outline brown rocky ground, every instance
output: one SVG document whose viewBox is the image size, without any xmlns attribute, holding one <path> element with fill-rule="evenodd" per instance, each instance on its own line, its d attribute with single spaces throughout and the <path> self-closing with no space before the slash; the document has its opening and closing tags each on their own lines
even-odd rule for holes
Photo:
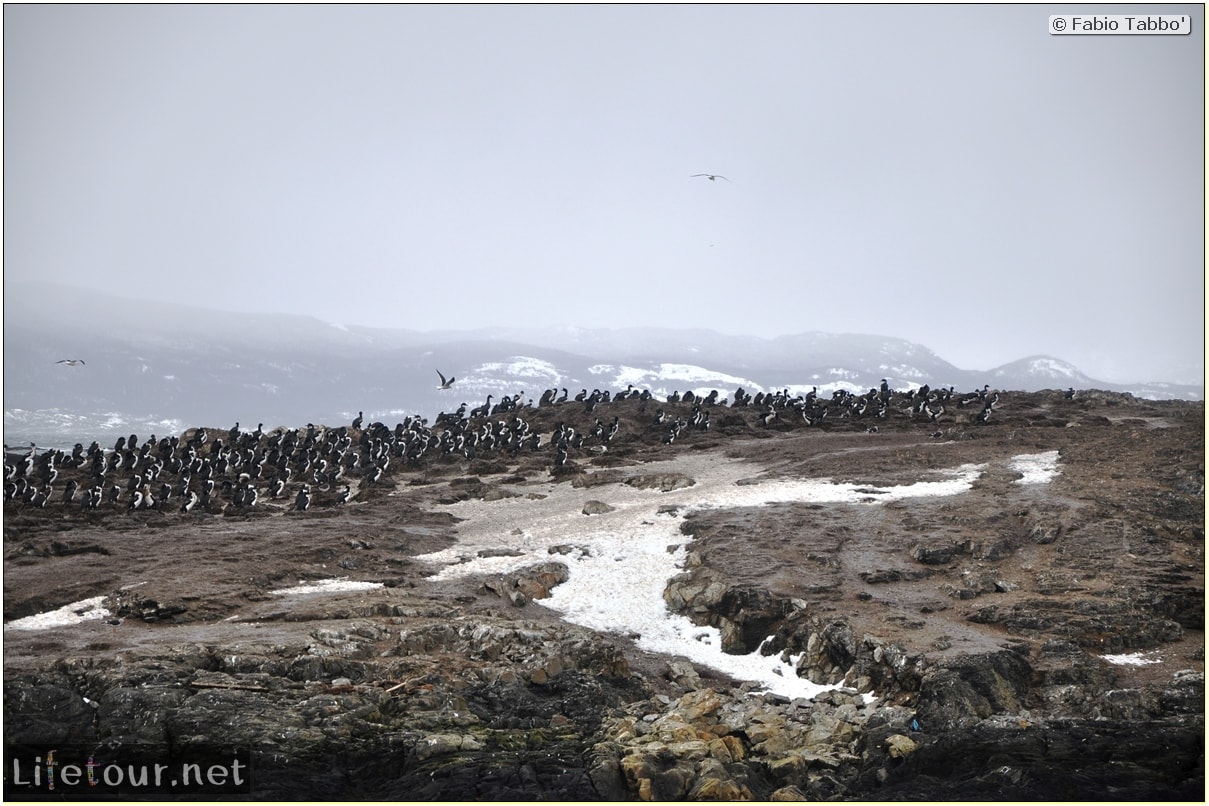
<svg viewBox="0 0 1209 806">
<path fill-rule="evenodd" d="M 885 419 L 833 417 L 811 428 L 785 415 L 764 426 L 759 409 L 713 406 L 709 431 L 688 430 L 671 446 L 649 422 L 656 407 L 687 418 L 693 407 L 627 399 L 588 412 L 580 402 L 523 411 L 532 429 L 548 436 L 561 421 L 581 428 L 619 416 L 620 432 L 607 451 L 572 450 L 568 467 L 553 468 L 553 449 L 396 465 L 375 486 L 359 482 L 349 505 L 322 489 L 309 512 L 292 512 L 293 494 L 246 509 L 223 500 L 202 513 L 6 502 L 4 513 L 4 622 L 98 596 L 127 617 L 117 628 L 97 620 L 48 630 L 4 631 L 6 742 L 191 746 L 228 740 L 253 749 L 260 797 L 572 798 L 1077 799 L 1194 798 L 1203 794 L 1204 550 L 1204 407 L 1091 391 L 1067 401 L 1061 392 L 1005 393 L 987 424 L 954 407 L 936 423 L 893 412 Z M 728 650 L 748 653 L 775 634 L 770 650 L 801 656 L 800 675 L 849 687 L 809 703 L 777 701 L 703 668 L 639 651 L 622 636 L 594 634 L 531 602 L 560 580 L 557 564 L 501 578 L 439 583 L 416 557 L 455 544 L 459 522 L 440 505 L 461 499 L 543 495 L 550 485 L 585 485 L 585 497 L 608 501 L 608 489 L 657 459 L 678 461 L 698 479 L 721 457 L 750 460 L 755 478 L 820 477 L 872 487 L 908 484 L 963 463 L 987 465 L 967 494 L 865 505 L 797 503 L 693 512 L 683 528 L 694 536 L 685 572 L 668 583 L 668 605 L 720 628 Z M 277 597 L 271 590 L 337 577 L 386 583 L 382 589 L 316 596 Z M 1008 459 L 1057 450 L 1061 473 L 1047 484 L 1021 485 Z M 1103 655 L 1144 653 L 1145 665 L 1112 664 Z M 853 690 L 882 698 L 869 706 Z"/>
</svg>

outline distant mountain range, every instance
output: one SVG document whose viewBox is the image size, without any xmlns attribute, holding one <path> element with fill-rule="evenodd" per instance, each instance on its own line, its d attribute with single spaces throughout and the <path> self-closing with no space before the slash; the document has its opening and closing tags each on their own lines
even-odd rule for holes
<svg viewBox="0 0 1209 806">
<path fill-rule="evenodd" d="M 726 335 L 707 330 L 627 329 L 494 329 L 430 332 L 333 325 L 310 317 L 279 314 L 243 314 L 110 297 L 42 284 L 6 288 L 4 330 L 5 444 L 73 444 L 116 433 L 174 433 L 199 425 L 228 428 L 238 422 L 245 428 L 349 423 L 358 413 L 392 425 L 410 413 L 428 416 L 507 395 L 537 401 L 546 389 L 621 391 L 631 385 L 662 397 L 674 391 L 711 391 L 728 398 L 740 386 L 752 393 L 777 389 L 828 394 L 837 388 L 865 391 L 885 380 L 894 388 L 923 385 L 1032 391 L 1073 387 L 1124 391 L 1147 399 L 1204 399 L 1203 387 L 1169 384 L 1115 384 L 1092 380 L 1066 361 L 1036 355 L 985 371 L 958 369 L 919 344 L 884 336 L 811 332 L 771 339 Z M 438 390 L 438 370 L 457 379 L 450 390 Z M 82 367 L 55 363 L 63 358 L 84 359 Z"/>
</svg>

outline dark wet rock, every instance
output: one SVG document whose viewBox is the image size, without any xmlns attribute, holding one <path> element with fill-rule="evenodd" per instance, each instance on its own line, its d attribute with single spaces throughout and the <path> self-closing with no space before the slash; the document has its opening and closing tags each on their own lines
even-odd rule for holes
<svg viewBox="0 0 1209 806">
<path fill-rule="evenodd" d="M 1001 624 L 1009 633 L 1032 636 L 1050 635 L 1073 639 L 1084 647 L 1109 652 L 1152 647 L 1180 640 L 1185 632 L 1179 623 L 1163 618 L 1156 618 L 1156 612 L 1140 613 L 1126 600 L 1113 597 L 1099 598 L 1072 597 L 1064 601 L 1048 600 L 1025 600 L 1008 607 L 988 606 L 970 615 L 971 622 Z"/>
<path fill-rule="evenodd" d="M 1205 678 L 1204 673 L 1189 669 L 1178 671 L 1159 695 L 1157 714 L 1172 713 L 1194 715 L 1199 713 L 1203 714 L 1205 709 Z"/>
<path fill-rule="evenodd" d="M 757 587 L 744 586 L 729 588 L 714 607 L 716 626 L 720 627 L 723 651 L 739 654 L 746 654 L 756 651 L 792 609 L 792 605 L 788 601 L 774 596 L 766 590 Z"/>
<path fill-rule="evenodd" d="M 177 601 L 165 602 L 130 591 L 119 590 L 106 597 L 103 603 L 105 608 L 119 618 L 133 618 L 152 623 L 169 620 L 186 612 L 188 608 L 183 602 Z"/>
<path fill-rule="evenodd" d="M 992 654 L 962 657 L 946 662 L 945 666 L 927 670 L 921 677 L 916 707 L 921 720 L 936 725 L 956 726 L 976 722 L 997 713 L 1019 712 L 1030 687 L 1032 670 L 1027 660 L 1015 652 L 1005 651 Z"/>
<path fill-rule="evenodd" d="M 928 565 L 940 565 L 949 563 L 957 552 L 957 547 L 950 545 L 920 545 L 911 550 L 911 556 L 919 562 Z"/>
<path fill-rule="evenodd" d="M 317 797 L 349 792 L 365 797 L 498 798 L 504 793 L 541 799 L 555 793 L 575 799 L 598 799 L 584 756 L 605 713 L 647 691 L 629 669 L 622 653 L 589 633 L 552 626 L 470 623 L 460 625 L 435 623 L 395 633 L 367 624 L 316 630 L 310 646 L 230 646 L 120 663 L 70 659 L 41 677 L 5 680 L 6 729 L 18 731 L 25 741 L 83 745 L 100 741 L 155 747 L 212 743 L 216 726 L 223 726 L 223 743 L 252 748 L 259 793 L 274 797 Z M 380 774 L 387 758 L 398 761 L 392 775 Z M 376 761 L 378 773 L 365 776 Z"/>
<path fill-rule="evenodd" d="M 19 741 L 30 744 L 52 746 L 56 743 L 71 745 L 84 744 L 94 739 L 100 704 L 96 698 L 105 692 L 92 691 L 93 697 L 88 696 L 88 690 L 83 690 L 78 681 L 59 674 L 48 673 L 5 686 L 5 727 L 10 737 L 20 737 Z"/>
<path fill-rule="evenodd" d="M 1005 537 L 978 541 L 971 547 L 970 553 L 975 559 L 982 560 L 997 561 L 1009 557 L 1015 553 L 1018 547 L 1018 541 L 1013 537 Z"/>
<path fill-rule="evenodd" d="M 1204 800 L 1203 740 L 1189 741 L 1188 724 L 1175 719 L 1149 723 L 1092 722 L 1076 720 L 1050 722 L 1043 725 L 1020 720 L 986 720 L 968 728 L 927 734 L 913 753 L 896 766 L 889 767 L 876 796 L 883 800 L 915 799 L 928 791 L 949 800 Z M 947 795 L 939 795 L 941 782 L 945 782 Z"/>
<path fill-rule="evenodd" d="M 757 649 L 792 609 L 790 602 L 772 595 L 766 590 L 753 586 L 730 586 L 716 574 L 702 570 L 679 575 L 668 582 L 663 597 L 672 611 L 684 613 L 698 623 L 717 627 L 720 631 L 723 651 L 738 654 L 747 654 Z"/>
<path fill-rule="evenodd" d="M 918 570 L 888 569 L 880 569 L 860 572 L 861 579 L 869 584 L 882 584 L 903 581 L 912 581 L 925 578 L 932 572 L 926 569 Z"/>
</svg>

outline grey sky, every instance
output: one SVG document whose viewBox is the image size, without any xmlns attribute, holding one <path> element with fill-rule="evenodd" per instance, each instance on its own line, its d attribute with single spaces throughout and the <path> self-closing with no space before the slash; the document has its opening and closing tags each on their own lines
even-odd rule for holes
<svg viewBox="0 0 1209 806">
<path fill-rule="evenodd" d="M 876 333 L 916 340 L 962 368 L 986 368 L 1035 353 L 1053 354 L 1104 380 L 1196 380 L 1204 366 L 1204 20 L 1201 6 L 1100 6 L 1115 15 L 1136 10 L 1193 15 L 1191 36 L 1050 36 L 1047 18 L 1068 6 L 244 6 L 188 6 L 7 5 L 4 10 L 5 280 L 48 280 L 232 310 L 302 313 L 337 322 L 424 330 L 509 325 L 710 327 L 727 333 L 772 336 L 813 330 Z M 731 182 L 690 177 L 702 171 L 725 175 Z"/>
</svg>

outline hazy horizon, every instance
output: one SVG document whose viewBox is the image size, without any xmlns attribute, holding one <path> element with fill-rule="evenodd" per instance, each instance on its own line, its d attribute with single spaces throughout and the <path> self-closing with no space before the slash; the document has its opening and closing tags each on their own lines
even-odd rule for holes
<svg viewBox="0 0 1209 806">
<path fill-rule="evenodd" d="M 431 332 L 501 327 L 694 328 L 765 338 L 811 332 L 868 333 L 915 341 L 957 367 L 985 369 L 1037 354 L 1055 356 L 1104 381 L 1172 380 L 1204 377 L 1204 7 L 1163 6 L 1194 17 L 1189 36 L 1051 36 L 1045 22 L 1060 6 L 872 6 L 10 5 L 5 7 L 5 307 L 24 303 L 10 281 L 35 280 L 220 310 L 308 315 L 330 323 Z"/>
<path fill-rule="evenodd" d="M 430 344 L 442 343 L 463 335 L 495 339 L 501 334 L 533 337 L 532 346 L 548 349 L 559 349 L 573 354 L 585 350 L 599 358 L 610 353 L 609 344 L 602 345 L 594 341 L 587 345 L 562 341 L 563 336 L 572 337 L 589 335 L 607 342 L 607 335 L 654 330 L 672 333 L 712 333 L 724 338 L 756 339 L 771 343 L 776 340 L 808 336 L 875 338 L 908 342 L 927 350 L 943 361 L 962 371 L 991 371 L 1012 363 L 1035 358 L 1051 358 L 1068 363 L 1095 380 L 1121 384 L 1172 384 L 1204 387 L 1204 376 L 1199 370 L 1185 377 L 1097 377 L 1063 356 L 1046 353 L 1019 355 L 993 365 L 963 366 L 932 346 L 888 333 L 868 333 L 807 330 L 768 336 L 730 331 L 722 327 L 699 326 L 679 328 L 662 325 L 633 325 L 622 327 L 592 327 L 561 324 L 512 326 L 488 325 L 462 328 L 450 327 L 427 330 L 370 325 L 354 322 L 337 322 L 304 312 L 272 311 L 229 311 L 180 300 L 159 300 L 149 297 L 116 295 L 101 291 L 107 299 L 128 303 L 177 306 L 204 315 L 216 312 L 241 317 L 273 317 L 277 316 L 300 317 L 343 331 L 359 328 L 388 331 L 397 330 L 422 338 L 432 337 Z M 80 318 L 79 305 L 84 298 L 81 290 L 55 283 L 18 281 L 5 288 L 16 288 L 22 300 L 35 302 L 39 310 L 48 311 L 61 302 L 75 320 Z M 196 318 L 190 317 L 180 322 L 188 328 L 196 328 Z M 615 344 L 633 345 L 634 337 L 617 339 Z M 70 301 L 62 292 L 74 291 L 81 294 Z M 102 319 L 103 311 L 96 311 L 93 326 Z M 703 363 L 710 364 L 710 355 L 702 355 Z M 165 337 L 161 332 L 156 337 L 157 343 Z M 224 324 L 224 331 L 230 335 L 229 324 Z M 15 320 L 22 322 L 20 311 Z"/>
</svg>

